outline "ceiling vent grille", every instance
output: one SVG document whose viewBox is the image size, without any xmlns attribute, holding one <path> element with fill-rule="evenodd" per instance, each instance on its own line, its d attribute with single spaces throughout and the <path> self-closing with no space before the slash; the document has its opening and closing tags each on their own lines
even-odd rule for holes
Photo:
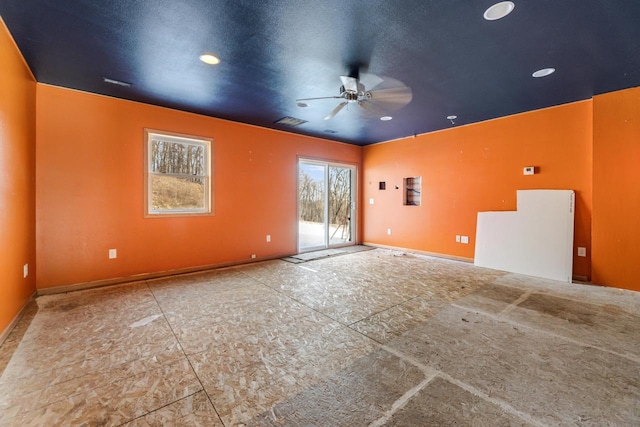
<svg viewBox="0 0 640 427">
<path fill-rule="evenodd" d="M 274 123 L 290 127 L 296 127 L 308 121 L 292 117 L 286 116 L 274 122 Z"/>
<path fill-rule="evenodd" d="M 124 87 L 130 87 L 133 85 L 130 83 L 113 79 L 105 77 L 103 77 L 103 81 L 106 83 L 112 84 Z"/>
</svg>

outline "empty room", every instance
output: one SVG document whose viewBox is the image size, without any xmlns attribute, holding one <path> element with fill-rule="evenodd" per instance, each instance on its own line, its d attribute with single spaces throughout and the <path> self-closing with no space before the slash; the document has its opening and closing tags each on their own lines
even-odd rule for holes
<svg viewBox="0 0 640 427">
<path fill-rule="evenodd" d="M 640 2 L 635 0 L 495 1 L 278 0 L 97 1 L 2 0 L 0 14 L 0 426 L 433 426 L 448 425 L 527 426 L 640 426 L 640 43 Z"/>
</svg>

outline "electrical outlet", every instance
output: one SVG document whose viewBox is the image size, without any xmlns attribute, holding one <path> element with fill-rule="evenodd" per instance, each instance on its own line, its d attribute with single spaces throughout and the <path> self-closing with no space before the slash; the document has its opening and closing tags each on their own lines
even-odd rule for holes
<svg viewBox="0 0 640 427">
<path fill-rule="evenodd" d="M 456 235 L 455 240 L 457 243 L 460 243 L 461 239 L 461 236 L 460 235 Z"/>
<path fill-rule="evenodd" d="M 271 242 L 271 237 L 270 235 L 266 235 L 266 242 Z"/>
<path fill-rule="evenodd" d="M 251 259 L 256 259 L 256 254 L 251 254 Z"/>
<path fill-rule="evenodd" d="M 581 257 L 586 257 L 586 247 L 578 247 L 578 256 Z"/>
<path fill-rule="evenodd" d="M 370 198 L 369 200 L 369 204 L 373 205 L 374 203 L 374 198 Z"/>
<path fill-rule="evenodd" d="M 387 230 L 387 234 L 390 235 L 392 234 L 392 232 L 390 228 L 388 229 Z"/>
<path fill-rule="evenodd" d="M 469 237 L 467 236 L 461 236 L 461 243 L 466 244 L 470 243 L 469 242 Z"/>
<path fill-rule="evenodd" d="M 25 279 L 28 275 L 28 271 L 29 269 L 28 267 L 28 263 L 23 266 L 23 276 Z"/>
<path fill-rule="evenodd" d="M 117 257 L 117 250 L 115 249 L 109 249 L 108 255 L 109 257 L 109 259 L 116 259 Z"/>
</svg>

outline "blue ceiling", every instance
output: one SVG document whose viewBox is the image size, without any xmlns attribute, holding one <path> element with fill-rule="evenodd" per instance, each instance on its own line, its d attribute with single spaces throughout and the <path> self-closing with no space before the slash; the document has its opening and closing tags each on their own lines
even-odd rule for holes
<svg viewBox="0 0 640 427">
<path fill-rule="evenodd" d="M 502 20 L 486 21 L 482 13 L 496 1 L 486 0 L 262 0 L 1 0 L 0 13 L 39 82 L 198 113 L 246 123 L 362 145 L 419 134 L 583 99 L 602 93 L 640 85 L 640 0 L 514 0 L 515 10 Z M 394 120 L 382 121 L 350 103 L 331 120 L 322 120 L 341 100 L 335 99 L 308 101 L 308 108 L 297 107 L 296 98 L 339 96 L 340 75 L 353 75 L 358 70 L 364 83 L 368 74 L 395 78 L 412 89 L 412 101 L 397 111 L 387 112 Z M 273 123 L 286 115 L 307 121 L 295 128 Z M 202 53 L 213 53 L 222 60 L 218 66 L 205 65 L 197 59 Z M 533 71 L 550 66 L 558 71 L 545 78 L 532 78 Z M 104 82 L 104 77 L 132 84 L 125 87 Z M 447 115 L 458 115 L 452 124 Z"/>
</svg>

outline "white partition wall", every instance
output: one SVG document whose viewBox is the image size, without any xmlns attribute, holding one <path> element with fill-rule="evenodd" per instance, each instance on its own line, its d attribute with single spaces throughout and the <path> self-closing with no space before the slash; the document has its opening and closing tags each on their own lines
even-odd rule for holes
<svg viewBox="0 0 640 427">
<path fill-rule="evenodd" d="M 571 282 L 572 276 L 575 193 L 571 190 L 517 190 L 517 211 L 501 212 L 479 212 L 477 222 L 475 256 L 474 265 L 561 281 Z"/>
</svg>

